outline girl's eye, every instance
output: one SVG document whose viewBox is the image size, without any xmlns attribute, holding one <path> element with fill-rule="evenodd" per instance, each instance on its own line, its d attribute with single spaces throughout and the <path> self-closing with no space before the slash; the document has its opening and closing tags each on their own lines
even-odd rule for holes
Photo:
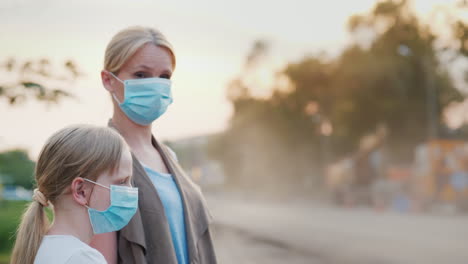
<svg viewBox="0 0 468 264">
<path fill-rule="evenodd" d="M 130 178 L 126 178 L 126 179 L 120 181 L 120 184 L 123 185 L 127 184 L 129 179 Z"/>
</svg>

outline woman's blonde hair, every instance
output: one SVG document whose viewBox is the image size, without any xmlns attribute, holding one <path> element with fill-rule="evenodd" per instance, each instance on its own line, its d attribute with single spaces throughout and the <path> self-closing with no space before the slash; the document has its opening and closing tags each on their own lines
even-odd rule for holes
<svg viewBox="0 0 468 264">
<path fill-rule="evenodd" d="M 125 143 L 122 137 L 116 132 L 109 128 L 86 125 L 79 125 L 62 129 L 51 136 L 41 150 L 35 171 L 35 176 L 38 192 L 46 199 L 42 202 L 33 200 L 25 211 L 17 231 L 17 236 L 11 259 L 11 264 L 33 264 L 36 255 L 44 235 L 48 232 L 49 224 L 44 208 L 49 202 L 54 204 L 63 193 L 67 192 L 74 178 L 81 177 L 95 180 L 102 172 L 117 170 Z"/>
<path fill-rule="evenodd" d="M 104 61 L 104 69 L 113 73 L 117 73 L 123 65 L 130 57 L 134 55 L 136 51 L 146 44 L 150 43 L 167 49 L 171 56 L 174 69 L 176 64 L 175 54 L 171 44 L 161 32 L 153 28 L 137 26 L 133 26 L 125 29 L 117 33 L 111 40 L 106 49 Z"/>
</svg>

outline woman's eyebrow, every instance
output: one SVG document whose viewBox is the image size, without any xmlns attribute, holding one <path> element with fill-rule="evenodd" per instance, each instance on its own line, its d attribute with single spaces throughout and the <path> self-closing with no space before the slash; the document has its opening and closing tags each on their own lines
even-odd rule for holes
<svg viewBox="0 0 468 264">
<path fill-rule="evenodd" d="M 140 69 L 145 69 L 150 71 L 154 69 L 155 68 L 153 68 L 149 66 L 144 64 L 139 64 L 141 65 L 138 65 L 134 67 L 133 66 L 133 70 Z M 172 74 L 172 70 L 170 69 L 166 69 L 162 70 L 162 73 Z"/>
<path fill-rule="evenodd" d="M 135 69 L 144 68 L 145 69 L 152 70 L 152 67 L 148 66 L 144 64 L 139 64 L 141 65 L 137 65 L 134 67 L 132 68 Z"/>
</svg>

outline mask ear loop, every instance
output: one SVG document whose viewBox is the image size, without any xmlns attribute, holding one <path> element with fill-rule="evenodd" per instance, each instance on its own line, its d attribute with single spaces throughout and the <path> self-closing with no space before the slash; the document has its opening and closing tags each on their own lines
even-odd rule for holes
<svg viewBox="0 0 468 264">
<path fill-rule="evenodd" d="M 99 183 L 93 181 L 86 178 L 83 178 L 84 180 L 95 184 L 102 187 L 110 190 L 110 188 L 106 186 Z"/>
<path fill-rule="evenodd" d="M 111 75 L 117 80 L 123 84 L 124 84 L 125 87 L 124 81 L 123 81 L 112 73 L 113 72 L 107 71 L 110 75 Z M 116 95 L 114 94 L 116 93 L 112 93 L 113 98 L 120 104 L 122 104 L 122 102 L 120 102 Z M 124 91 L 125 93 L 125 90 Z"/>
<path fill-rule="evenodd" d="M 123 84 L 125 83 L 119 78 L 112 73 L 113 72 L 108 71 L 107 72 L 119 81 Z"/>
<path fill-rule="evenodd" d="M 118 104 L 122 104 L 122 102 L 120 102 L 116 95 L 114 94 L 116 93 L 112 93 L 112 95 L 114 99 L 114 101 L 115 99 Z"/>
</svg>

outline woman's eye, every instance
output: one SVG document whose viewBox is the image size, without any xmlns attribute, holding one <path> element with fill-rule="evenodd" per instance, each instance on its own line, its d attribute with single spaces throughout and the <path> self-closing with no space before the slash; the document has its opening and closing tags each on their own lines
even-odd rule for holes
<svg viewBox="0 0 468 264">
<path fill-rule="evenodd" d="M 170 79 L 171 76 L 168 74 L 163 74 L 158 77 L 161 77 L 159 78 Z"/>
<path fill-rule="evenodd" d="M 140 78 L 148 78 L 145 76 L 148 76 L 144 73 L 142 72 L 138 72 L 134 74 L 135 77 Z"/>
</svg>

